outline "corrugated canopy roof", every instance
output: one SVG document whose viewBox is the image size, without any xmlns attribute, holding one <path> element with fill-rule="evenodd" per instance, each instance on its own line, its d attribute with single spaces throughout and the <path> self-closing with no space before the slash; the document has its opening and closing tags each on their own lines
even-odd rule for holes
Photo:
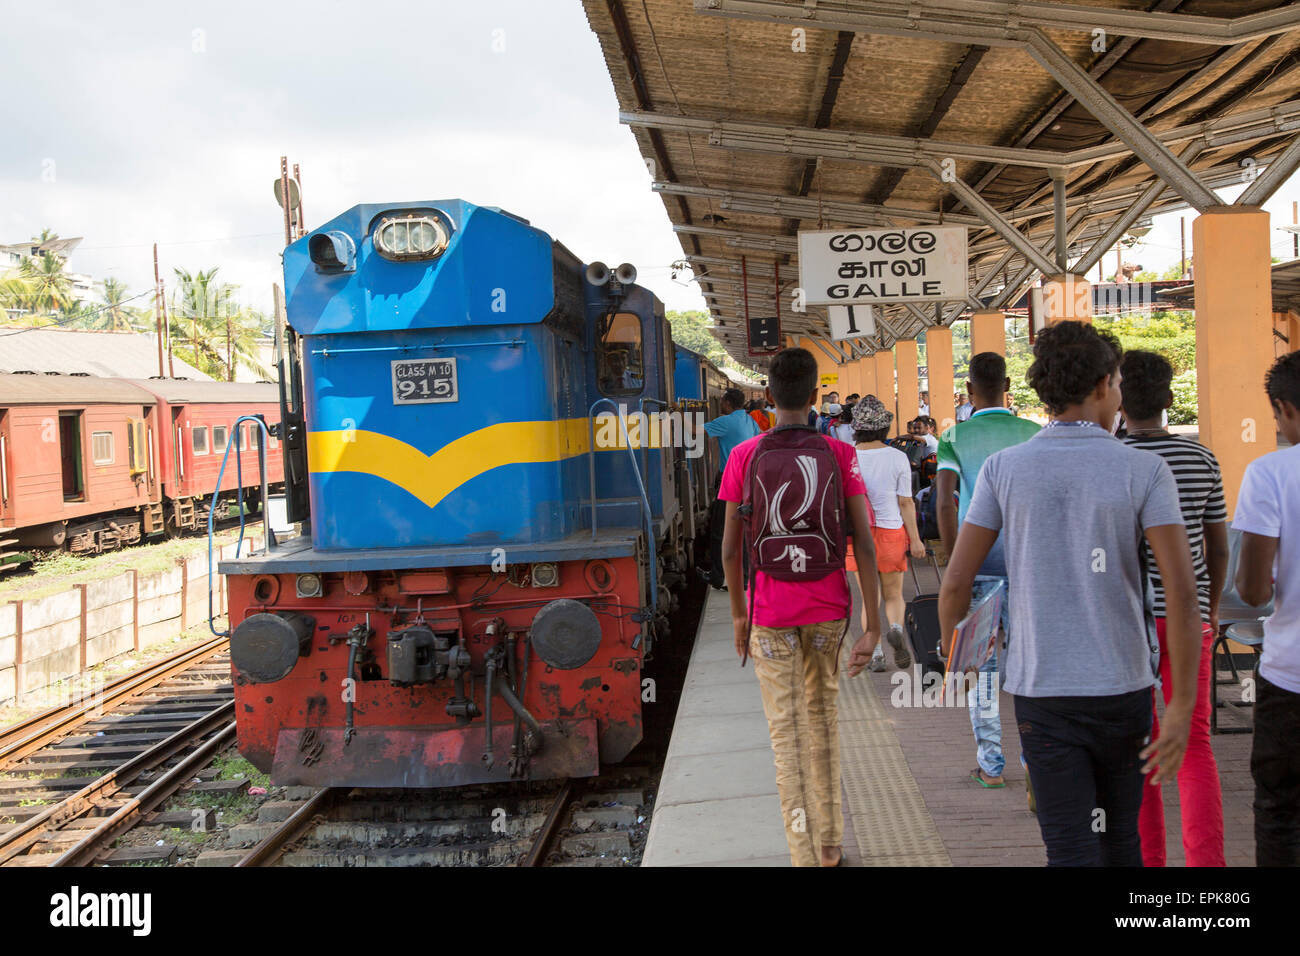
<svg viewBox="0 0 1300 956">
<path fill-rule="evenodd" d="M 772 315 L 779 269 L 783 332 L 826 336 L 824 310 L 790 313 L 790 292 L 799 283 L 794 238 L 800 229 L 953 223 L 969 224 L 972 294 L 1000 291 L 1012 302 L 1055 259 L 1054 174 L 1065 180 L 1069 259 L 1078 272 L 1095 264 L 1096 242 L 1110 230 L 1116 240 L 1140 215 L 1219 202 L 1207 188 L 1258 180 L 1249 202 L 1261 203 L 1300 159 L 1293 142 L 1300 118 L 1300 9 L 1281 0 L 1092 0 L 1068 4 L 1023 0 L 881 0 L 583 0 L 588 19 L 601 45 L 620 103 L 710 304 L 717 335 L 733 356 L 748 364 L 739 260 L 747 259 L 749 314 Z M 842 344 L 849 358 L 915 335 L 926 323 L 951 323 L 970 306 L 957 301 L 946 306 L 887 307 L 877 338 Z M 981 201 L 1002 216 L 1001 229 L 990 228 Z M 946 159 L 957 181 L 945 181 L 939 170 Z M 1277 158 L 1276 176 L 1258 175 Z"/>
<path fill-rule="evenodd" d="M 144 378 L 158 373 L 157 345 L 153 337 L 136 333 L 36 327 L 32 328 L 0 328 L 0 372 L 55 372 L 64 374 L 83 373 L 101 377 Z M 208 376 L 179 358 L 173 357 L 175 374 L 199 380 L 209 380 Z"/>
</svg>

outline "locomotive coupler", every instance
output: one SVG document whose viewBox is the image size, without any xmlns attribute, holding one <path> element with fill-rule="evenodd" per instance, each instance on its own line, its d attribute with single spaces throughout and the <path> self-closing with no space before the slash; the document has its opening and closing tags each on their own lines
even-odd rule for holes
<svg viewBox="0 0 1300 956">
<path fill-rule="evenodd" d="M 367 613 L 365 623 L 359 623 L 351 628 L 346 636 L 349 649 L 347 668 L 347 684 L 345 698 L 345 723 L 344 746 L 348 745 L 355 734 L 354 717 L 354 703 L 356 694 L 357 674 L 356 665 L 362 656 L 369 653 L 367 646 L 370 639 L 375 633 L 369 624 L 369 614 Z"/>
</svg>

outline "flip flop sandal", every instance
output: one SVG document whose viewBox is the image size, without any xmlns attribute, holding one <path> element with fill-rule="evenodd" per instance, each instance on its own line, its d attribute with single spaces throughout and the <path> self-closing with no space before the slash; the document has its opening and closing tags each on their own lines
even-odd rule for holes
<svg viewBox="0 0 1300 956">
<path fill-rule="evenodd" d="M 970 773 L 970 777 L 986 789 L 996 789 L 1005 787 L 1005 781 L 1000 783 L 990 783 L 985 780 L 981 768 L 977 768 Z"/>
</svg>

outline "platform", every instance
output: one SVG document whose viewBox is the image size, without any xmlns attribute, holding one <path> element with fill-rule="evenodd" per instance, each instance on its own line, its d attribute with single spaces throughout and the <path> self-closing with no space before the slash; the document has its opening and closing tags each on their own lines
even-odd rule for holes
<svg viewBox="0 0 1300 956">
<path fill-rule="evenodd" d="M 848 678 L 845 672 L 849 645 L 860 631 L 855 625 L 844 645 L 841 663 L 840 719 L 846 864 L 862 866 L 1042 866 L 1046 859 L 1036 818 L 1028 809 L 1012 700 L 1004 692 L 1000 706 L 1007 787 L 986 791 L 968 777 L 977 760 L 966 706 L 893 706 L 895 669 Z M 643 866 L 789 866 L 770 743 L 752 663 L 741 668 L 733 647 L 727 594 L 711 591 L 692 656 L 661 781 L 643 860 Z M 1249 772 L 1250 734 L 1213 736 L 1224 798 L 1226 864 L 1254 866 L 1253 785 Z M 1168 865 L 1183 865 L 1177 786 L 1165 786 Z M 921 585 L 935 586 L 932 571 Z"/>
</svg>

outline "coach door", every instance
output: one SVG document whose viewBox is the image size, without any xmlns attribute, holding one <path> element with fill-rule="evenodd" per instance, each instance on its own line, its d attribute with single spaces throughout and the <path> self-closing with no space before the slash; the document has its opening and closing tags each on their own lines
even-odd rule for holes
<svg viewBox="0 0 1300 956">
<path fill-rule="evenodd" d="M 8 451 L 9 441 L 9 413 L 7 409 L 0 409 L 0 525 L 11 514 L 11 482 Z"/>
<path fill-rule="evenodd" d="M 82 411 L 61 411 L 59 418 L 60 457 L 61 465 L 63 500 L 68 501 L 82 501 L 85 497 L 84 458 L 82 444 Z"/>
</svg>

